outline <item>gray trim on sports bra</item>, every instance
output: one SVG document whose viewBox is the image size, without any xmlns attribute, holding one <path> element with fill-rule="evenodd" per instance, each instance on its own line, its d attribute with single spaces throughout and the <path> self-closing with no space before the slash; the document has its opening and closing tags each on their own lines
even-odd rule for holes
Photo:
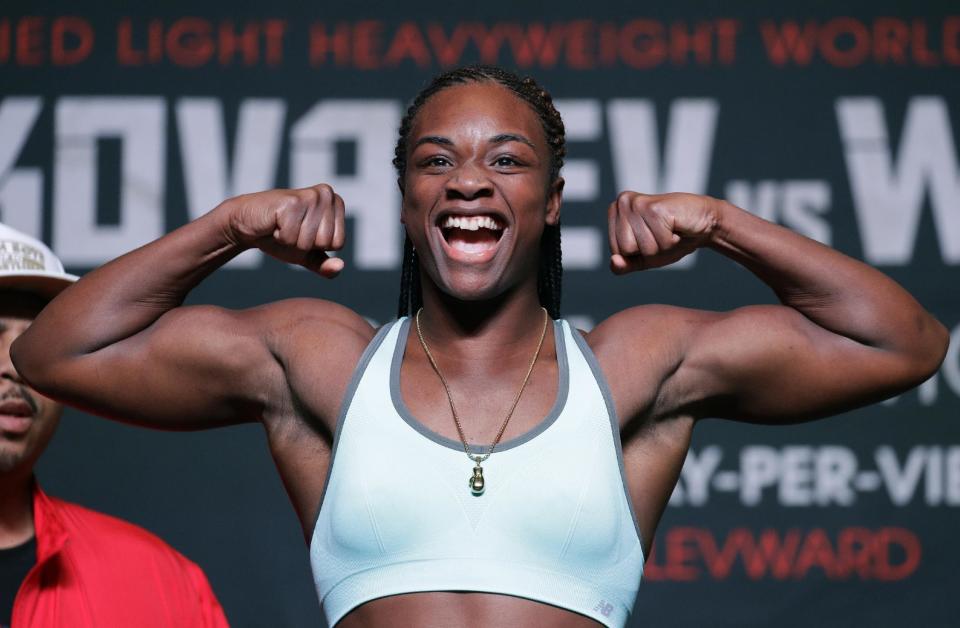
<svg viewBox="0 0 960 628">
<path fill-rule="evenodd" d="M 411 319 L 407 318 L 402 321 L 391 366 L 390 381 L 390 392 L 394 407 L 403 420 L 423 436 L 441 445 L 454 450 L 463 451 L 463 446 L 461 442 L 448 438 L 432 430 L 415 418 L 403 400 L 400 388 L 400 370 L 410 328 Z M 569 371 L 565 346 L 563 327 L 559 321 L 554 321 L 554 334 L 558 368 L 558 387 L 555 403 L 544 419 L 526 433 L 497 445 L 496 451 L 504 451 L 526 443 L 544 431 L 554 423 L 565 406 L 569 390 Z M 489 450 L 489 444 L 469 445 L 470 452 L 474 454 L 486 454 Z"/>
<path fill-rule="evenodd" d="M 638 518 L 635 512 L 628 486 L 622 448 L 621 432 L 619 422 L 607 380 L 600 367 L 595 355 L 583 336 L 577 329 L 571 327 L 571 333 L 601 390 L 608 412 L 610 419 L 616 447 L 616 454 L 619 466 L 624 491 L 631 518 L 634 524 L 638 539 L 643 547 L 642 537 Z"/>
<path fill-rule="evenodd" d="M 394 324 L 390 323 L 381 326 L 363 352 L 355 368 L 341 403 L 339 414 L 336 422 L 327 474 L 313 521 L 313 527 L 310 531 L 311 539 L 320 514 L 330 479 L 342 429 L 348 410 L 351 405 L 357 389 L 370 361 Z"/>
</svg>

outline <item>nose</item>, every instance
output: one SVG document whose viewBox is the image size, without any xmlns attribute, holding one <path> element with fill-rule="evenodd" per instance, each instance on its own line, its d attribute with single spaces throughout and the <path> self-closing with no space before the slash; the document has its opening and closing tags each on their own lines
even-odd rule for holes
<svg viewBox="0 0 960 628">
<path fill-rule="evenodd" d="M 456 169 L 447 180 L 446 189 L 448 198 L 468 200 L 479 198 L 488 197 L 493 194 L 493 186 L 484 169 L 471 162 L 467 162 Z"/>
<path fill-rule="evenodd" d="M 22 385 L 23 381 L 15 368 L 10 357 L 10 343 L 5 338 L 0 344 L 0 378 L 4 383 L 11 382 Z"/>
</svg>

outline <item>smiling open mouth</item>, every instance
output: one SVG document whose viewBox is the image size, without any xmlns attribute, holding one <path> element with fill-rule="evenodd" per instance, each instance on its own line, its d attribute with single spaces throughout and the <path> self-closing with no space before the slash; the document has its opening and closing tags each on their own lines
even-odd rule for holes
<svg viewBox="0 0 960 628">
<path fill-rule="evenodd" d="M 448 215 L 442 218 L 439 225 L 446 243 L 453 249 L 468 254 L 481 254 L 495 249 L 503 233 L 504 226 L 495 217 L 488 215 L 466 216 Z"/>
</svg>

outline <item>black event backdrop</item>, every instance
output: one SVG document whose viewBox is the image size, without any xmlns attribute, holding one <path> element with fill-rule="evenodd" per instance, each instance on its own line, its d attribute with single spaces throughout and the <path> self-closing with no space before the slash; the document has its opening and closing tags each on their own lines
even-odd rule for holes
<svg viewBox="0 0 960 628">
<path fill-rule="evenodd" d="M 570 138 L 565 211 L 565 313 L 585 328 L 623 307 L 654 301 L 713 310 L 772 300 L 772 293 L 741 268 L 706 251 L 682 267 L 616 278 L 606 270 L 604 209 L 620 190 L 700 192 L 726 198 L 879 267 L 904 284 L 958 336 L 960 304 L 955 288 L 960 258 L 960 176 L 955 125 L 960 118 L 960 11 L 950 3 L 699 3 L 529 2 L 483 9 L 408 3 L 372 8 L 359 3 L 245 3 L 205 0 L 188 4 L 49 3 L 0 8 L 0 220 L 42 237 L 79 274 L 177 226 L 236 192 L 330 181 L 344 195 L 351 219 L 344 275 L 331 283 L 268 259 L 250 255 L 206 281 L 190 299 L 239 308 L 290 296 L 323 296 L 383 323 L 394 313 L 399 263 L 398 199 L 389 162 L 401 107 L 439 69 L 466 62 L 495 62 L 533 74 L 556 94 Z M 699 427 L 679 486 L 661 525 L 638 598 L 632 626 L 948 625 L 958 616 L 955 531 L 960 500 L 960 444 L 956 422 L 960 376 L 956 342 L 942 370 L 925 385 L 892 401 L 812 424 L 777 429 L 708 420 Z M 256 425 L 189 434 L 161 433 L 114 424 L 69 411 L 37 474 L 48 491 L 141 524 L 168 540 L 204 567 L 233 624 L 240 626 L 304 626 L 322 623 L 300 532 Z"/>
</svg>

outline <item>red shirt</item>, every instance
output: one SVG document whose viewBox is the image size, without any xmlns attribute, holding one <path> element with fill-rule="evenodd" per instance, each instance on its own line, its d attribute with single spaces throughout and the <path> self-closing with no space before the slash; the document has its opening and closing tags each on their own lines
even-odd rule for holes
<svg viewBox="0 0 960 628">
<path fill-rule="evenodd" d="M 15 598 L 11 628 L 28 628 L 58 626 L 82 627 L 227 627 L 226 618 L 201 569 L 153 534 L 129 523 L 46 495 L 35 484 L 34 497 L 34 521 L 37 544 L 37 562 L 24 580 Z"/>
</svg>

